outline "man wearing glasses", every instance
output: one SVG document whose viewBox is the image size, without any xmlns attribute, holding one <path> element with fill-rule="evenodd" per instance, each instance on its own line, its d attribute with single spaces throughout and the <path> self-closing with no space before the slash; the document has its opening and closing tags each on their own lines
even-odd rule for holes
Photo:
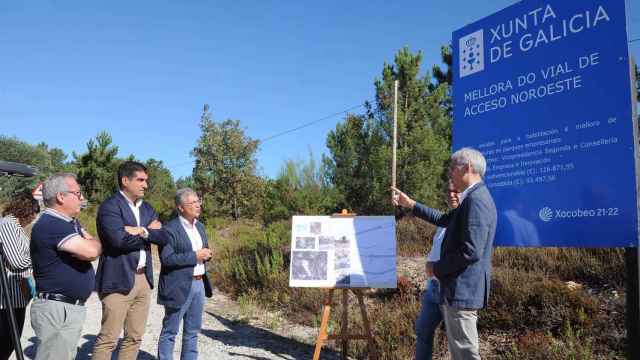
<svg viewBox="0 0 640 360">
<path fill-rule="evenodd" d="M 158 288 L 158 304 L 165 305 L 165 313 L 163 325 L 158 344 L 158 360 L 172 360 L 175 343 L 175 339 L 181 323 L 183 323 L 183 329 L 181 359 L 197 359 L 198 355 L 197 346 L 197 337 L 201 327 L 205 297 L 212 297 L 211 285 L 207 275 L 205 264 L 211 257 L 212 253 L 208 246 L 207 238 L 204 226 L 197 220 L 201 213 L 201 202 L 198 196 L 192 189 L 184 188 L 176 192 L 175 201 L 179 216 L 168 222 L 164 228 L 168 235 L 167 244 L 160 249 L 160 254 L 162 266 Z"/>
<path fill-rule="evenodd" d="M 96 288 L 102 303 L 102 314 L 101 329 L 95 342 L 92 360 L 109 360 L 117 345 L 120 333 L 124 330 L 124 335 L 118 355 L 119 359 L 136 359 L 145 329 L 150 303 L 151 290 L 153 286 L 153 274 L 150 244 L 163 245 L 165 237 L 156 213 L 150 204 L 142 200 L 147 188 L 147 169 L 143 164 L 133 161 L 125 161 L 117 170 L 119 190 L 100 205 L 96 220 L 98 234 L 103 246 L 103 252 L 100 258 L 96 280 Z"/>
<path fill-rule="evenodd" d="M 392 204 L 411 209 L 414 215 L 435 225 L 446 228 L 440 259 L 433 264 L 433 273 L 440 283 L 440 300 L 450 351 L 454 360 L 480 359 L 477 326 L 478 310 L 487 306 L 490 289 L 492 251 L 497 222 L 497 211 L 492 197 L 483 181 L 486 168 L 486 160 L 480 152 L 471 148 L 463 148 L 452 154 L 448 176 L 456 191 L 460 192 L 458 207 L 445 213 L 418 203 L 398 189 L 393 188 Z"/>
<path fill-rule="evenodd" d="M 37 360 L 49 359 L 53 360 L 75 358 L 77 344 L 80 337 L 86 314 L 84 303 L 93 290 L 95 275 L 91 262 L 101 255 L 102 248 L 100 242 L 85 231 L 75 217 L 80 213 L 83 197 L 75 175 L 67 173 L 53 175 L 45 181 L 42 192 L 46 209 L 33 226 L 30 250 L 36 284 L 37 297 L 32 304 L 30 312 L 32 326 L 39 341 L 36 356 Z"/>
</svg>

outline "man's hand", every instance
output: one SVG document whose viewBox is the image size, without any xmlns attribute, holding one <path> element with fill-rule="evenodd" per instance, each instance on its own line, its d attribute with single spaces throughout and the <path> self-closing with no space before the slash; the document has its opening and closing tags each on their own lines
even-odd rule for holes
<svg viewBox="0 0 640 360">
<path fill-rule="evenodd" d="M 162 224 L 160 221 L 156 220 L 153 220 L 147 227 L 148 229 L 157 230 L 161 229 L 162 228 Z"/>
<path fill-rule="evenodd" d="M 394 206 L 400 206 L 404 208 L 412 209 L 415 205 L 416 201 L 412 199 L 404 193 L 398 189 L 394 187 L 389 187 L 392 191 L 392 202 Z"/>
<path fill-rule="evenodd" d="M 434 276 L 433 269 L 433 262 L 426 262 L 425 269 L 427 277 L 432 277 Z"/>
<path fill-rule="evenodd" d="M 210 249 L 207 248 L 203 248 L 196 251 L 196 255 L 198 262 L 202 262 L 207 261 L 212 257 L 212 253 Z"/>
<path fill-rule="evenodd" d="M 124 228 L 127 233 L 131 235 L 136 236 L 143 235 L 144 233 L 144 231 L 142 227 L 125 226 Z"/>
<path fill-rule="evenodd" d="M 83 228 L 82 227 L 81 232 L 82 234 L 80 235 L 84 238 L 90 240 L 98 240 L 90 234 Z"/>
</svg>

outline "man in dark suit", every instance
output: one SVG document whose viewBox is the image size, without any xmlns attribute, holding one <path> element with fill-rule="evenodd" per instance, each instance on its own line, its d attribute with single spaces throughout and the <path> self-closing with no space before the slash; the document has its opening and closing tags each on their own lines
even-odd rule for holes
<svg viewBox="0 0 640 360">
<path fill-rule="evenodd" d="M 204 226 L 197 220 L 201 213 L 201 202 L 197 194 L 192 189 L 186 188 L 177 191 L 175 201 L 179 216 L 168 222 L 164 227 L 168 240 L 166 245 L 161 248 L 160 253 L 162 265 L 158 289 L 158 304 L 165 305 L 165 315 L 163 321 L 163 325 L 158 344 L 158 360 L 172 360 L 175 341 L 181 322 L 183 323 L 183 330 L 181 360 L 197 359 L 198 355 L 197 344 L 197 337 L 201 327 L 205 297 L 212 297 L 211 285 L 208 278 L 205 263 L 211 258 L 212 254 L 209 248 Z"/>
<path fill-rule="evenodd" d="M 143 164 L 132 161 L 125 161 L 119 168 L 117 173 L 120 190 L 104 201 L 99 207 L 97 217 L 97 232 L 102 243 L 103 251 L 99 262 L 96 279 L 96 289 L 102 302 L 102 326 L 96 340 L 92 360 L 111 360 L 111 354 L 115 350 L 120 334 L 124 328 L 124 336 L 119 353 L 119 359 L 136 359 L 142 340 L 146 324 L 150 302 L 150 296 L 153 285 L 153 273 L 150 243 L 160 245 L 164 243 L 165 236 L 155 210 L 142 199 L 147 188 L 147 169 Z"/>
<path fill-rule="evenodd" d="M 497 222 L 497 214 L 494 202 L 486 186 L 482 181 L 486 167 L 486 161 L 481 153 L 471 148 L 463 148 L 452 154 L 448 177 L 460 193 L 460 204 L 457 208 L 445 213 L 418 203 L 396 188 L 392 188 L 393 194 L 393 204 L 412 209 L 413 215 L 447 229 L 442 247 L 440 260 L 433 265 L 434 274 L 441 283 L 441 308 L 445 323 L 450 350 L 454 359 L 480 359 L 477 329 L 477 311 L 487 305 L 490 287 L 493 244 Z"/>
</svg>

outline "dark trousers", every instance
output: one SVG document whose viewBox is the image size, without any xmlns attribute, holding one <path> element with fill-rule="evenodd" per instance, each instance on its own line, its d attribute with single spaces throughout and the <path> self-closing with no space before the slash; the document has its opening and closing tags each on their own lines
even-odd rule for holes
<svg viewBox="0 0 640 360">
<path fill-rule="evenodd" d="M 440 298 L 439 283 L 437 279 L 432 277 L 427 280 L 426 288 L 422 296 L 422 302 L 421 311 L 416 321 L 416 360 L 432 360 L 434 337 L 438 326 L 442 323 L 443 319 L 439 304 Z"/>
<path fill-rule="evenodd" d="M 0 309 L 0 360 L 8 360 L 15 349 L 11 332 L 8 310 Z M 22 332 L 25 319 L 25 308 L 14 308 L 14 311 L 18 328 L 18 336 L 21 337 Z"/>
</svg>

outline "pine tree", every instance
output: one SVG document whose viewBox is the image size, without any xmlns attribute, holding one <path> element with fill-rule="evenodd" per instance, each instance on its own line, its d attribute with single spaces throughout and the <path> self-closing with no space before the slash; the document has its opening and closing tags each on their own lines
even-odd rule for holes
<svg viewBox="0 0 640 360">
<path fill-rule="evenodd" d="M 117 189 L 117 177 L 116 172 L 121 160 L 117 159 L 118 147 L 112 144 L 112 137 L 107 131 L 101 131 L 94 139 L 90 139 L 87 143 L 87 151 L 80 155 L 73 153 L 75 160 L 75 167 L 77 170 L 78 181 L 82 188 L 85 196 L 89 201 L 97 203 L 101 202 L 109 196 Z"/>
<path fill-rule="evenodd" d="M 242 217 L 251 217 L 260 212 L 263 182 L 256 174 L 256 161 L 255 156 L 258 146 L 258 141 L 246 136 L 238 120 L 228 119 L 220 123 L 214 122 L 208 105 L 204 105 L 200 123 L 201 135 L 196 146 L 191 153 L 195 158 L 195 166 L 192 177 L 196 189 L 201 195 L 205 203 L 205 210 L 207 214 L 217 216 L 229 216 L 236 220 Z"/>
<path fill-rule="evenodd" d="M 451 135 L 451 121 L 448 83 L 432 84 L 428 75 L 420 76 L 420 68 L 423 58 L 421 51 L 414 55 L 408 48 L 403 48 L 395 55 L 394 64 L 384 64 L 381 78 L 375 80 L 376 99 L 375 104 L 365 103 L 366 113 L 362 115 L 350 115 L 329 134 L 327 140 L 330 156 L 324 159 L 330 178 L 342 196 L 342 206 L 363 214 L 391 213 L 390 195 L 391 153 L 393 130 L 393 101 L 394 81 L 399 80 L 398 116 L 397 186 L 422 201 L 432 204 L 443 204 L 442 190 L 445 179 L 446 163 L 450 153 Z"/>
</svg>

